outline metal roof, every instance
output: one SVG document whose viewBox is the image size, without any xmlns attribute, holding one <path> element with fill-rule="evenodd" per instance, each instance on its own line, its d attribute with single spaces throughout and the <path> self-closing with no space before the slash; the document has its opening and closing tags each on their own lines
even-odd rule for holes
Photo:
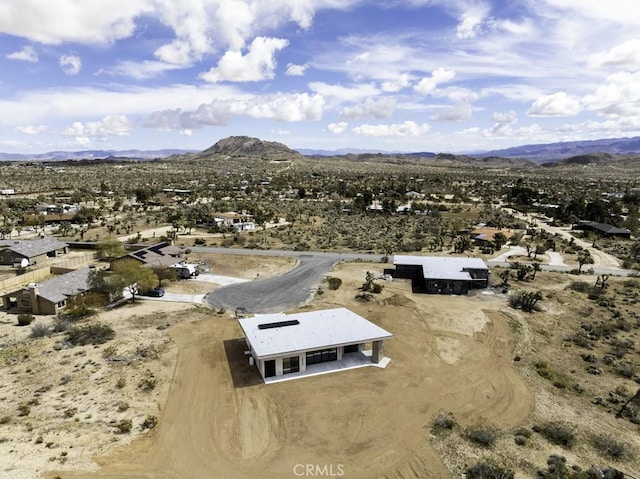
<svg viewBox="0 0 640 479">
<path fill-rule="evenodd" d="M 360 343 L 391 338 L 392 334 L 346 308 L 333 309 L 293 314 L 288 315 L 283 313 L 263 315 L 238 320 L 257 357 L 261 359 L 273 356 L 279 356 L 289 353 L 317 350 L 349 344 Z M 290 324 L 286 326 L 262 329 L 258 328 L 262 324 L 297 320 L 300 324 Z"/>
<path fill-rule="evenodd" d="M 485 270 L 489 269 L 482 259 L 478 258 L 444 257 L 411 256 L 407 255 L 394 255 L 394 265 L 408 265 L 421 266 L 423 271 L 423 278 L 428 279 L 470 280 L 473 280 L 468 272 L 464 269 Z"/>
</svg>

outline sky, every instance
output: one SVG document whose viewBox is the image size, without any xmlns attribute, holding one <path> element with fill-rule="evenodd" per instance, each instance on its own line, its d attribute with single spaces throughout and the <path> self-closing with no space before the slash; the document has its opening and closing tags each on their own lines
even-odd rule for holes
<svg viewBox="0 0 640 479">
<path fill-rule="evenodd" d="M 29 154 L 57 150 L 114 149 L 205 149 L 224 137 L 246 135 L 283 143 L 293 148 L 326 149 L 356 148 L 385 151 L 469 152 L 496 149 L 525 144 L 640 136 L 640 11 L 635 0 L 43 0 L 0 0 L 0 152 Z"/>
</svg>

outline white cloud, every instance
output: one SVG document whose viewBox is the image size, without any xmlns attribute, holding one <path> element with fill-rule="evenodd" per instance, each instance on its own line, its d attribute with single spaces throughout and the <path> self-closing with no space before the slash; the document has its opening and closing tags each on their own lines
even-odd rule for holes
<svg viewBox="0 0 640 479">
<path fill-rule="evenodd" d="M 471 119 L 473 111 L 473 107 L 469 104 L 465 104 L 461 103 L 443 108 L 435 114 L 430 117 L 431 120 L 440 121 L 466 121 Z"/>
<path fill-rule="evenodd" d="M 6 55 L 6 58 L 14 60 L 24 61 L 32 63 L 38 62 L 38 56 L 33 47 L 29 46 L 25 46 L 20 50 Z"/>
<path fill-rule="evenodd" d="M 414 86 L 414 90 L 421 95 L 427 95 L 434 92 L 438 85 L 452 80 L 455 76 L 456 72 L 452 70 L 447 70 L 443 68 L 436 69 L 438 70 L 433 70 L 431 76 L 422 79 Z"/>
<path fill-rule="evenodd" d="M 64 55 L 59 58 L 59 64 L 65 74 L 71 76 L 76 75 L 81 71 L 82 63 L 80 57 L 73 55 Z"/>
<path fill-rule="evenodd" d="M 31 135 L 36 135 L 45 132 L 49 128 L 45 125 L 26 125 L 24 126 L 19 126 L 15 129 L 24 134 Z"/>
<path fill-rule="evenodd" d="M 421 136 L 425 134 L 429 131 L 430 127 L 427 123 L 418 124 L 413 121 L 407 121 L 397 124 L 380 124 L 376 125 L 366 124 L 356 127 L 352 129 L 353 133 L 359 135 L 375 137 L 410 137 Z"/>
<path fill-rule="evenodd" d="M 214 83 L 221 81 L 233 81 L 237 82 L 260 81 L 273 78 L 276 65 L 275 57 L 275 53 L 288 45 L 288 41 L 284 39 L 272 38 L 258 37 L 253 40 L 246 55 L 243 56 L 240 51 L 227 51 L 219 61 L 218 66 L 200 75 L 203 80 Z"/>
<path fill-rule="evenodd" d="M 185 111 L 178 109 L 170 109 L 153 112 L 143 126 L 165 131 L 172 130 L 195 129 L 207 126 L 213 126 L 226 125 L 233 116 L 245 116 L 258 119 L 266 119 L 285 122 L 312 121 L 320 120 L 323 114 L 324 100 L 321 95 L 297 94 L 284 94 L 280 93 L 263 97 L 251 96 L 239 99 L 219 100 L 200 105 L 193 111 Z"/>
<path fill-rule="evenodd" d="M 340 134 L 344 132 L 347 128 L 349 123 L 345 122 L 339 122 L 337 123 L 331 123 L 327 126 L 327 130 L 331 133 L 336 134 Z"/>
<path fill-rule="evenodd" d="M 103 69 L 98 72 L 98 74 L 103 74 L 125 76 L 139 80 L 143 80 L 159 76 L 168 71 L 169 71 L 181 68 L 181 66 L 175 64 L 157 61 L 152 61 L 146 60 L 141 62 L 123 61 L 119 63 L 114 67 L 110 69 Z"/>
<path fill-rule="evenodd" d="M 374 118 L 378 119 L 390 117 L 394 112 L 397 102 L 395 98 L 389 97 L 384 97 L 377 99 L 367 98 L 363 103 L 356 105 L 343 108 L 339 114 L 339 118 L 343 120 L 351 120 L 365 118 Z"/>
<path fill-rule="evenodd" d="M 101 121 L 87 122 L 75 122 L 63 132 L 63 136 L 82 138 L 105 138 L 111 136 L 126 136 L 130 134 L 133 128 L 127 117 L 123 115 L 111 115 L 104 117 Z"/>
<path fill-rule="evenodd" d="M 590 56 L 588 62 L 588 66 L 592 68 L 599 68 L 611 66 L 625 68 L 637 69 L 640 65 L 640 39 L 632 39 L 616 46 L 608 51 L 596 53 Z"/>
<path fill-rule="evenodd" d="M 53 2 L 44 2 L 40 0 L 22 0 L 3 2 L 0 11 L 0 32 L 42 43 L 55 45 L 67 42 L 91 44 L 109 43 L 131 36 L 135 29 L 134 19 L 139 15 L 153 12 L 153 2 L 149 0 L 93 0 L 89 2 L 82 2 L 75 0 L 57 0 Z"/>
<path fill-rule="evenodd" d="M 516 112 L 512 110 L 508 112 L 504 113 L 498 112 L 494 112 L 492 116 L 494 123 L 489 131 L 491 135 L 506 134 L 511 134 L 511 126 L 516 124 L 518 120 Z"/>
<path fill-rule="evenodd" d="M 391 80 L 383 81 L 381 84 L 381 88 L 383 92 L 397 92 L 403 89 L 408 87 L 410 84 L 410 78 L 408 74 L 400 74 L 398 77 Z"/>
<path fill-rule="evenodd" d="M 532 116 L 573 116 L 578 114 L 581 110 L 581 106 L 579 101 L 563 92 L 558 92 L 553 94 L 539 97 L 533 103 L 527 112 L 527 115 Z"/>
<path fill-rule="evenodd" d="M 291 63 L 289 63 L 285 72 L 286 77 L 287 76 L 303 76 L 308 68 L 308 64 L 299 65 Z"/>
<path fill-rule="evenodd" d="M 338 103 L 345 102 L 354 102 L 363 100 L 369 97 L 374 97 L 380 93 L 379 89 L 372 84 L 358 84 L 351 86 L 334 85 L 321 82 L 312 82 L 308 84 L 309 89 L 314 92 L 322 95 L 326 98 L 337 101 Z"/>
<path fill-rule="evenodd" d="M 609 76 L 605 85 L 600 86 L 594 93 L 584 97 L 583 102 L 589 110 L 596 111 L 601 114 L 611 116 L 635 116 L 640 115 L 640 72 L 619 72 Z"/>
</svg>

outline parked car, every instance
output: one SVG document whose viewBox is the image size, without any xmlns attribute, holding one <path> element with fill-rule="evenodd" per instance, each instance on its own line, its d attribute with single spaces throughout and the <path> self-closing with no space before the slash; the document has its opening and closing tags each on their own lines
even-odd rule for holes
<svg viewBox="0 0 640 479">
<path fill-rule="evenodd" d="M 154 288 L 154 289 L 139 293 L 144 296 L 155 297 L 160 297 L 164 296 L 165 292 L 164 288 L 160 287 L 159 287 Z"/>
</svg>

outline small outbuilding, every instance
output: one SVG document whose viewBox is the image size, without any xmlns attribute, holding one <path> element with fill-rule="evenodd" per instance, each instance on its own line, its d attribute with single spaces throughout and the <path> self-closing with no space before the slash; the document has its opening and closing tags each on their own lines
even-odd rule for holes
<svg viewBox="0 0 640 479">
<path fill-rule="evenodd" d="M 383 359 L 383 341 L 392 337 L 392 334 L 355 313 L 345 308 L 332 309 L 293 314 L 271 314 L 239 319 L 239 323 L 244 332 L 250 356 L 264 379 L 300 372 L 309 371 L 309 368 L 322 363 L 344 361 L 351 354 L 363 354 L 367 342 L 372 344 L 371 363 L 380 363 Z"/>
<path fill-rule="evenodd" d="M 472 289 L 479 289 L 488 287 L 489 268 L 483 260 L 478 258 L 410 256 L 406 255 L 394 255 L 395 277 L 399 278 L 412 279 L 413 291 L 431 294 L 452 294 L 459 295 L 466 294 Z"/>
</svg>

